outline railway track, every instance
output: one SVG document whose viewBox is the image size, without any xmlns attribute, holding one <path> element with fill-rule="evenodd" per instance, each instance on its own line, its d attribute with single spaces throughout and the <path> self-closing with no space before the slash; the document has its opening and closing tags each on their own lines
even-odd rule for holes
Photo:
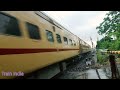
<svg viewBox="0 0 120 90">
<path fill-rule="evenodd" d="M 91 53 L 86 56 L 81 59 L 83 60 L 79 60 L 79 61 L 74 63 L 70 66 L 64 71 L 60 73 L 51 79 L 87 79 L 87 74 L 84 72 L 90 68 L 86 68 L 86 58 L 92 58 L 92 56 L 93 58 L 92 53 Z"/>
</svg>

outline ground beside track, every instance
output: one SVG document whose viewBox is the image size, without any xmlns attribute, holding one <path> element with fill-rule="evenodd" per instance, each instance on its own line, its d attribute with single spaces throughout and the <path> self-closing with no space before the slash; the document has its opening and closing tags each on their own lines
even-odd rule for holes
<svg viewBox="0 0 120 90">
<path fill-rule="evenodd" d="M 86 65 L 85 59 L 91 57 L 92 56 L 91 60 L 95 60 L 96 62 L 97 56 L 96 58 L 96 53 L 95 52 L 93 53 L 88 54 L 90 55 L 85 56 L 83 60 L 81 60 L 77 63 L 71 66 L 59 75 L 59 76 L 53 79 L 108 79 L 108 78 L 105 73 L 103 69 L 102 68 L 98 69 L 97 68 L 98 74 L 96 72 L 96 68 L 94 68 L 94 65 L 93 65 L 88 68 Z M 100 78 L 98 76 L 99 73 Z"/>
</svg>

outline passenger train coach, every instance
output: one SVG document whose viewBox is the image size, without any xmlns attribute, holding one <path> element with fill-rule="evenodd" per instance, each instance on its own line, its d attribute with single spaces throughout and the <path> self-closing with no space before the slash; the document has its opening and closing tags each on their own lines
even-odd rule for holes
<svg viewBox="0 0 120 90">
<path fill-rule="evenodd" d="M 18 72 L 20 71 L 24 73 L 25 74 L 30 73 L 53 64 L 58 63 L 67 59 L 86 52 L 90 51 L 90 45 L 89 45 L 78 37 L 69 31 L 59 24 L 54 20 L 49 17 L 42 12 L 36 11 L 0 11 L 0 77 L 1 79 L 14 78 L 13 72 Z M 10 73 L 5 73 L 8 72 Z"/>
</svg>

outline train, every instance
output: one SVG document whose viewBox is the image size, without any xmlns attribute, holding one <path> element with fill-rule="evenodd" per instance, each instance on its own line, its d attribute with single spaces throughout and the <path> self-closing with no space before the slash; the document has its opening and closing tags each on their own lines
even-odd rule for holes
<svg viewBox="0 0 120 90">
<path fill-rule="evenodd" d="M 56 63 L 63 62 L 69 58 L 91 51 L 91 46 L 77 36 L 72 33 L 64 27 L 54 20 L 47 15 L 43 12 L 39 11 L 0 11 L 0 74 L 0 79 L 12 79 L 18 76 L 18 72 L 21 72 L 21 75 L 31 73 L 35 71 L 54 64 Z"/>
</svg>

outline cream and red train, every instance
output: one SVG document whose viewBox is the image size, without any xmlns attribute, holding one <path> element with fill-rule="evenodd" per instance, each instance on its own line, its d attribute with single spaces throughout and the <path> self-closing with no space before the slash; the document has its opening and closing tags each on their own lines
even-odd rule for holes
<svg viewBox="0 0 120 90">
<path fill-rule="evenodd" d="M 25 73 L 29 73 L 55 63 L 62 61 L 66 59 L 80 54 L 80 53 L 84 53 L 90 51 L 90 46 L 78 37 L 67 30 L 59 24 L 54 20 L 50 18 L 42 12 L 36 11 L 0 11 L 0 78 L 13 78 L 13 76 L 5 76 L 4 77 L 3 72 L 16 72 L 20 71 Z"/>
</svg>

